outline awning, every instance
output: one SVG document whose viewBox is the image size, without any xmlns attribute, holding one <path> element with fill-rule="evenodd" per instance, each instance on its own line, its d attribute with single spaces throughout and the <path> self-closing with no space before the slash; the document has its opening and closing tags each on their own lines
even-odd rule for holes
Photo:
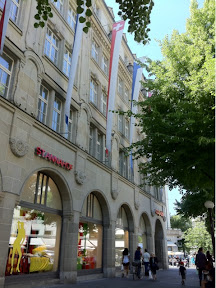
<svg viewBox="0 0 216 288">
<path fill-rule="evenodd" d="M 167 241 L 167 246 L 172 247 L 176 247 L 178 246 L 174 243 L 170 241 Z"/>
</svg>

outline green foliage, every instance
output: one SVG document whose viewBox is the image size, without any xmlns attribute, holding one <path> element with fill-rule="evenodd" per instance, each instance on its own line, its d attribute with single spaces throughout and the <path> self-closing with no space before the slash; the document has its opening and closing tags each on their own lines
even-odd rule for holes
<svg viewBox="0 0 216 288">
<path fill-rule="evenodd" d="M 180 35 L 177 31 L 173 31 L 171 38 L 166 37 L 161 44 L 162 53 L 164 57 L 162 61 L 149 61 L 147 68 L 150 74 L 154 76 L 154 80 L 149 80 L 143 84 L 145 89 L 153 92 L 153 96 L 138 103 L 139 109 L 139 113 L 135 115 L 145 137 L 144 139 L 132 144 L 129 150 L 133 147 L 133 154 L 135 158 L 146 157 L 147 162 L 140 164 L 140 171 L 146 180 L 146 184 L 161 186 L 166 184 L 171 189 L 177 186 L 189 192 L 196 192 L 207 190 L 213 195 L 215 174 L 214 167 L 215 150 L 214 127 L 215 120 L 214 101 L 215 90 L 214 67 L 214 42 L 215 4 L 213 0 L 206 0 L 202 9 L 198 9 L 196 5 L 196 1 L 192 1 L 191 10 L 191 16 L 187 23 L 187 32 Z"/>
<path fill-rule="evenodd" d="M 119 10 L 118 14 L 122 17 L 123 20 L 129 20 L 128 25 L 128 32 L 134 33 L 134 38 L 137 42 L 145 44 L 149 41 L 148 34 L 151 29 L 147 28 L 150 23 L 150 16 L 152 9 L 154 5 L 154 0 L 135 0 L 131 1 L 125 0 L 115 0 L 119 5 L 120 12 Z M 53 17 L 51 10 L 51 6 L 48 0 L 37 0 L 37 13 L 34 18 L 38 21 L 34 23 L 34 28 L 42 27 L 42 29 L 45 25 L 45 23 L 48 19 Z M 85 17 L 80 18 L 80 23 L 86 23 L 86 25 L 83 29 L 84 32 L 87 33 L 91 25 L 89 17 L 91 17 L 92 13 L 91 9 L 92 5 L 92 0 L 76 0 L 77 6 L 77 13 L 80 14 L 83 12 L 83 4 L 85 4 L 87 8 L 85 12 Z M 53 2 L 57 2 L 57 0 L 52 0 Z"/>
<path fill-rule="evenodd" d="M 188 229 L 184 234 L 185 241 L 184 242 L 187 252 L 193 251 L 195 250 L 196 251 L 200 248 L 198 247 L 203 247 L 204 254 L 206 251 L 210 251 L 210 253 L 211 255 L 213 251 L 212 247 L 211 236 L 207 231 L 204 222 L 200 220 L 196 220 L 193 224 L 193 227 Z"/>
<path fill-rule="evenodd" d="M 178 215 L 173 215 L 175 216 L 171 216 L 170 221 L 172 230 L 173 228 L 180 229 L 181 229 L 182 232 L 184 232 L 188 229 L 192 227 L 192 223 L 190 219 L 185 218 Z"/>
</svg>

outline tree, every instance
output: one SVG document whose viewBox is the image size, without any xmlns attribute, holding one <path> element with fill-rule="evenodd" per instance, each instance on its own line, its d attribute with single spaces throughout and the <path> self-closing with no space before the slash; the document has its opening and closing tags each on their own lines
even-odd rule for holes
<svg viewBox="0 0 216 288">
<path fill-rule="evenodd" d="M 214 101 L 215 88 L 214 53 L 214 49 L 215 33 L 214 29 L 215 17 L 214 13 L 215 9 L 215 5 L 214 0 L 205 0 L 203 8 L 198 9 L 198 3 L 194 0 L 191 3 L 191 16 L 187 22 L 186 33 L 179 34 L 177 31 L 173 31 L 171 38 L 166 37 L 161 44 L 162 52 L 164 57 L 162 61 L 149 61 L 146 67 L 150 74 L 154 76 L 154 80 L 150 79 L 143 84 L 144 88 L 153 92 L 152 96 L 144 101 L 137 103 L 139 107 L 139 113 L 134 115 L 145 136 L 144 139 L 132 144 L 128 150 L 133 149 L 133 156 L 137 159 L 141 157 L 146 157 L 146 162 L 140 164 L 139 169 L 145 179 L 146 184 L 159 186 L 167 184 L 170 189 L 177 186 L 181 189 L 185 189 L 187 193 L 196 193 L 206 190 L 213 196 L 214 186 L 214 158 L 215 153 L 214 124 L 215 120 Z M 130 116 L 133 112 L 129 111 L 126 113 Z"/>
<path fill-rule="evenodd" d="M 171 216 L 170 220 L 171 228 L 181 229 L 182 232 L 184 232 L 188 229 L 192 227 L 192 223 L 190 219 L 185 219 L 187 218 L 182 217 L 179 215 L 173 215 L 175 216 Z"/>
<path fill-rule="evenodd" d="M 209 251 L 212 255 L 213 249 L 212 251 L 211 237 L 209 233 L 207 231 L 204 223 L 202 220 L 196 219 L 193 224 L 193 227 L 188 229 L 189 230 L 185 231 L 184 236 L 185 242 L 184 240 L 185 247 L 187 252 L 190 253 L 191 250 L 196 251 L 201 247 L 203 247 L 204 252 Z"/>
<path fill-rule="evenodd" d="M 134 38 L 137 42 L 145 44 L 149 41 L 148 34 L 150 30 L 148 26 L 150 23 L 150 16 L 152 9 L 154 5 L 154 0 L 129 0 L 131 1 L 123 0 L 115 0 L 119 5 L 120 10 L 118 13 L 122 18 L 124 20 L 129 20 L 128 25 L 128 33 L 134 33 Z M 49 0 L 37 0 L 37 13 L 35 16 L 36 21 L 34 25 L 36 28 L 45 26 L 45 23 L 48 19 L 53 17 L 52 10 Z M 76 0 L 77 6 L 77 13 L 82 15 L 84 2 L 87 8 L 85 13 L 85 17 L 80 17 L 80 22 L 87 25 L 82 29 L 86 34 L 91 25 L 90 18 L 92 14 L 91 10 L 92 4 L 92 0 Z M 59 0 L 54 0 L 52 1 L 56 2 Z"/>
</svg>

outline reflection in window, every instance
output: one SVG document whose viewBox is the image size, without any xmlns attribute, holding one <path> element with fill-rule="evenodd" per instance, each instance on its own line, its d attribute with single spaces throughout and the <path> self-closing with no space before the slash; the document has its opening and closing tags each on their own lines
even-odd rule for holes
<svg viewBox="0 0 216 288">
<path fill-rule="evenodd" d="M 16 23 L 17 21 L 18 14 L 19 10 L 19 6 L 20 0 L 12 0 L 10 11 L 10 19 L 14 22 Z M 4 8 L 5 0 L 0 0 L 0 7 L 3 11 Z"/>
<path fill-rule="evenodd" d="M 45 42 L 44 53 L 46 55 L 56 64 L 57 64 L 57 60 L 59 47 L 59 41 L 53 32 L 48 28 L 47 29 L 46 38 Z"/>
</svg>

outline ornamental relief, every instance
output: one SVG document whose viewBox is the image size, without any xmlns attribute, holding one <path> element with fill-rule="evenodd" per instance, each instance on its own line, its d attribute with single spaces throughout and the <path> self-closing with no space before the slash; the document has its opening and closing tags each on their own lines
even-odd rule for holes
<svg viewBox="0 0 216 288">
<path fill-rule="evenodd" d="M 29 148 L 28 144 L 19 139 L 11 138 L 9 140 L 10 147 L 13 154 L 18 157 L 22 157 L 27 154 Z"/>
<path fill-rule="evenodd" d="M 86 179 L 86 174 L 82 171 L 76 171 L 74 173 L 75 175 L 75 179 L 77 183 L 82 185 L 82 183 L 83 185 Z"/>
</svg>

